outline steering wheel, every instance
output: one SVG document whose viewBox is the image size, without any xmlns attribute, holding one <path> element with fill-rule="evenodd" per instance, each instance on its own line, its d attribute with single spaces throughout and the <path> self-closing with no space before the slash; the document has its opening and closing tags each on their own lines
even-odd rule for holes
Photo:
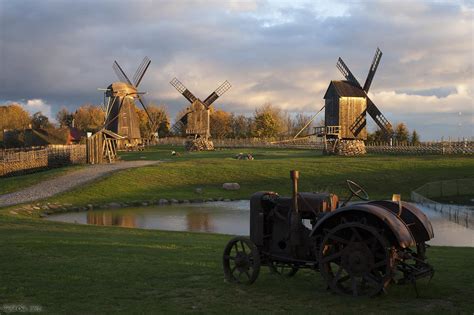
<svg viewBox="0 0 474 315">
<path fill-rule="evenodd" d="M 368 201 L 369 199 L 368 193 L 358 184 L 350 180 L 346 180 L 347 185 L 352 194 L 348 199 L 346 202 L 346 203 L 354 196 L 356 196 L 362 200 Z"/>
</svg>

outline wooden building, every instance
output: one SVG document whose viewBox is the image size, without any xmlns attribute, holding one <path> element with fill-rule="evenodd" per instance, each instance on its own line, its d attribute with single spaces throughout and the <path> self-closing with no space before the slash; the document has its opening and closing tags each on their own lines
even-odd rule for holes
<svg viewBox="0 0 474 315">
<path fill-rule="evenodd" d="M 332 129 L 339 139 L 350 139 L 367 140 L 366 120 L 367 100 L 365 92 L 359 87 L 349 81 L 331 81 L 329 86 L 324 96 L 325 104 L 325 125 L 328 130 Z"/>
</svg>

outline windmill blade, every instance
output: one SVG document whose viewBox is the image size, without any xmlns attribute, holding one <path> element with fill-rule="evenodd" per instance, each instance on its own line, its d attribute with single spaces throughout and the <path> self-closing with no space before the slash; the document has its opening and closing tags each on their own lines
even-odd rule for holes
<svg viewBox="0 0 474 315">
<path fill-rule="evenodd" d="M 151 61 L 146 55 L 143 60 L 139 67 L 137 69 L 133 77 L 134 86 L 137 88 L 139 85 L 146 71 L 151 63 Z"/>
<path fill-rule="evenodd" d="M 150 122 L 150 126 L 152 126 L 154 125 L 154 121 L 151 115 L 150 114 L 147 106 L 143 96 L 139 94 L 137 94 L 138 99 L 146 113 L 148 117 Z"/>
<path fill-rule="evenodd" d="M 170 84 L 175 87 L 177 91 L 183 95 L 190 103 L 192 103 L 198 99 L 176 78 L 174 78 L 174 79 L 170 81 Z"/>
<path fill-rule="evenodd" d="M 342 58 L 339 57 L 336 67 L 339 69 L 346 79 L 347 80 L 355 84 L 356 86 L 361 88 L 360 84 L 352 73 L 342 59 Z"/>
<path fill-rule="evenodd" d="M 382 55 L 382 54 L 381 50 L 377 47 L 375 55 L 373 60 L 367 77 L 363 88 L 365 92 L 368 92 L 369 89 L 376 71 L 381 59 Z"/>
<path fill-rule="evenodd" d="M 170 132 L 175 133 L 176 133 L 187 124 L 187 120 L 189 112 L 185 114 L 177 121 L 176 121 L 170 129 Z"/>
<path fill-rule="evenodd" d="M 113 69 L 120 81 L 125 82 L 126 82 L 131 85 L 132 85 L 131 81 L 128 78 L 120 66 L 117 61 L 114 61 L 113 65 Z"/>
<path fill-rule="evenodd" d="M 226 80 L 225 82 L 221 84 L 218 88 L 205 99 L 203 103 L 208 107 L 216 100 L 222 95 L 226 92 L 231 88 L 231 84 Z"/>
<path fill-rule="evenodd" d="M 387 136 L 391 136 L 392 134 L 392 126 L 388 120 L 381 112 L 371 100 L 367 96 L 367 112 L 372 118 L 380 128 Z"/>
</svg>

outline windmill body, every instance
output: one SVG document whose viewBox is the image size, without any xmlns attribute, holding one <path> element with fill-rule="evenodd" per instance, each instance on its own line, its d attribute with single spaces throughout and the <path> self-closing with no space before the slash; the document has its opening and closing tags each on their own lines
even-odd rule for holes
<svg viewBox="0 0 474 315">
<path fill-rule="evenodd" d="M 186 98 L 191 105 L 186 109 L 186 113 L 175 123 L 171 129 L 173 132 L 177 132 L 180 128 L 185 128 L 185 132 L 188 138 L 185 145 L 186 149 L 190 151 L 209 150 L 213 150 L 214 148 L 212 142 L 210 139 L 210 106 L 231 87 L 230 83 L 226 81 L 222 84 L 203 101 L 196 97 L 175 77 L 170 83 L 180 93 Z"/>
<path fill-rule="evenodd" d="M 383 53 L 377 48 L 375 55 L 365 82 L 363 87 L 358 81 L 341 58 L 338 59 L 337 67 L 341 72 L 346 80 L 338 81 L 332 80 L 324 96 L 325 104 L 325 127 L 315 127 L 315 133 L 319 136 L 324 137 L 326 145 L 326 152 L 344 155 L 356 155 L 365 153 L 365 145 L 364 141 L 367 139 L 366 120 L 367 113 L 389 139 L 392 135 L 392 127 L 390 123 L 381 112 L 369 97 L 368 92 Z"/>
<path fill-rule="evenodd" d="M 117 143 L 118 149 L 130 149 L 137 148 L 143 141 L 140 131 L 140 122 L 139 117 L 136 111 L 136 100 L 142 105 L 151 123 L 152 118 L 149 113 L 143 97 L 144 92 L 139 92 L 138 87 L 143 77 L 151 62 L 151 60 L 145 57 L 135 73 L 132 80 L 130 80 L 116 61 L 113 63 L 113 68 L 120 81 L 112 83 L 105 91 L 105 95 L 107 99 L 106 104 L 106 118 L 104 128 L 122 137 Z M 152 122 L 150 126 L 154 125 Z"/>
<path fill-rule="evenodd" d="M 108 88 L 105 95 L 111 100 L 110 109 L 106 119 L 105 128 L 127 139 L 128 143 L 137 144 L 141 142 L 141 137 L 139 125 L 139 118 L 136 112 L 135 102 L 137 93 L 136 89 L 132 86 L 123 82 L 113 82 Z"/>
</svg>

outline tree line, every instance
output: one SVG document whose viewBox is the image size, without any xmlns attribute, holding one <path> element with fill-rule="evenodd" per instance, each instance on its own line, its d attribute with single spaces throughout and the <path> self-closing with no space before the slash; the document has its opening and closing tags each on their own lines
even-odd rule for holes
<svg viewBox="0 0 474 315">
<path fill-rule="evenodd" d="M 229 112 L 222 109 L 211 109 L 210 121 L 211 136 L 216 139 L 233 138 L 249 138 L 253 137 L 262 138 L 292 137 L 299 133 L 313 116 L 300 113 L 294 115 L 268 103 L 255 109 L 251 116 Z M 23 129 L 27 128 L 40 129 L 49 129 L 74 127 L 83 132 L 96 132 L 104 126 L 105 112 L 101 107 L 90 104 L 85 104 L 79 107 L 74 111 L 69 111 L 66 107 L 62 107 L 56 114 L 57 125 L 52 124 L 48 118 L 40 112 L 30 115 L 20 104 L 11 104 L 0 107 L 0 130 L 9 129 Z M 151 122 L 143 109 L 135 108 L 139 119 L 141 135 L 145 138 L 150 138 L 157 132 L 159 137 L 174 136 L 185 136 L 185 127 L 171 129 L 171 122 L 168 111 L 164 105 L 149 104 L 148 111 L 152 118 Z M 415 129 L 411 134 L 404 123 L 398 123 L 393 133 L 395 140 L 401 142 L 410 142 L 414 144 L 419 143 L 419 136 Z M 386 141 L 386 137 L 380 129 L 368 134 L 368 141 Z M 305 136 L 313 133 L 313 126 L 324 126 L 324 120 L 320 119 L 314 121 L 299 134 Z M 177 122 L 186 112 L 182 111 L 176 117 Z"/>
</svg>

